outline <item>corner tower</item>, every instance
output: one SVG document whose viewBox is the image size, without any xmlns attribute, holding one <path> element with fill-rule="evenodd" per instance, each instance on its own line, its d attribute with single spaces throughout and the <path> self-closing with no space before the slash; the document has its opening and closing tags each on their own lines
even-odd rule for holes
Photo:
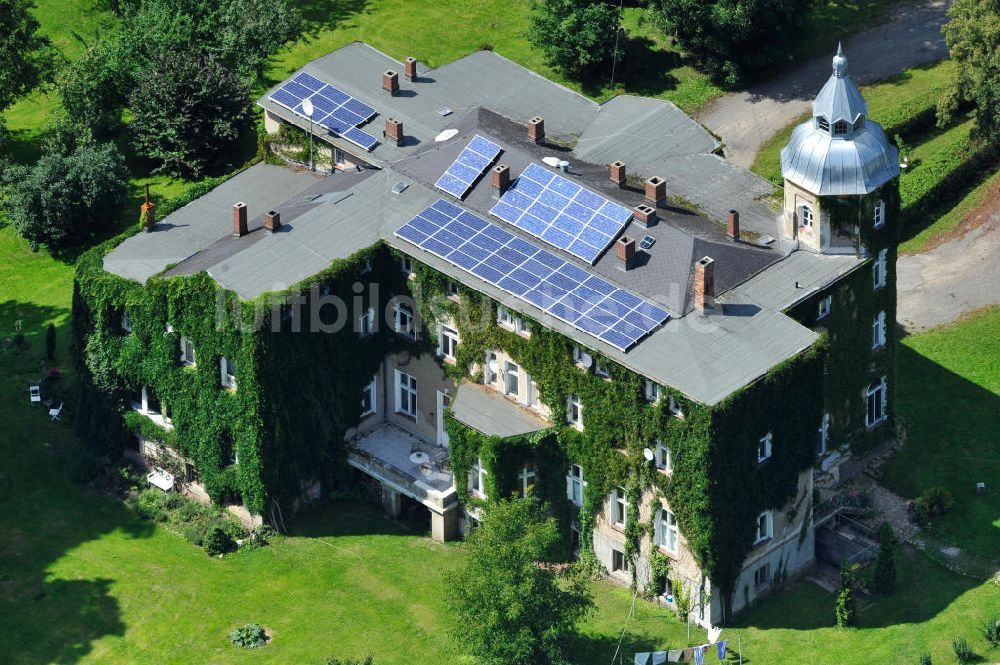
<svg viewBox="0 0 1000 665">
<path fill-rule="evenodd" d="M 865 255 L 870 247 L 869 234 L 888 225 L 890 212 L 896 209 L 899 170 L 898 151 L 888 140 L 880 125 L 869 119 L 866 102 L 848 73 L 848 60 L 839 46 L 831 76 L 813 102 L 813 117 L 795 128 L 788 144 L 780 153 L 784 183 L 784 230 L 787 237 L 799 240 L 802 246 L 824 253 L 851 253 Z"/>
</svg>

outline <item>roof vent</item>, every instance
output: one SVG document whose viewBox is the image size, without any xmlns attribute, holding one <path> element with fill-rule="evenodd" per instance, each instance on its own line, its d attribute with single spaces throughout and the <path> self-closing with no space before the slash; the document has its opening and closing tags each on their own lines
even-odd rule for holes
<svg viewBox="0 0 1000 665">
<path fill-rule="evenodd" d="M 775 237 L 768 235 L 764 235 L 759 238 L 757 242 L 758 246 L 768 246 L 775 242 Z"/>
<path fill-rule="evenodd" d="M 639 244 L 639 247 L 644 250 L 649 250 L 654 245 L 656 241 L 655 237 L 649 235 L 645 235 Z"/>
<path fill-rule="evenodd" d="M 453 113 L 453 110 L 449 107 L 443 107 L 437 111 L 438 114 L 442 116 L 447 116 Z"/>
<path fill-rule="evenodd" d="M 400 194 L 406 190 L 410 184 L 404 181 L 400 181 L 395 184 L 392 189 L 392 193 L 396 194 Z"/>
</svg>

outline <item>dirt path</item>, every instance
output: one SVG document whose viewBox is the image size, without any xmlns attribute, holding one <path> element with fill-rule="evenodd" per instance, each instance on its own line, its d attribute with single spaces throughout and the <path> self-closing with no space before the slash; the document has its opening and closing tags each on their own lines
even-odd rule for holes
<svg viewBox="0 0 1000 665">
<path fill-rule="evenodd" d="M 748 90 L 724 96 L 698 113 L 696 118 L 722 139 L 727 159 L 741 166 L 749 167 L 762 146 L 779 130 L 793 122 L 810 108 L 810 103 L 830 74 L 831 54 L 808 62 L 781 78 L 752 86 Z M 885 79 L 906 69 L 945 58 L 947 49 L 940 29 L 946 19 L 946 10 L 951 0 L 907 0 L 892 8 L 885 22 L 850 38 L 843 44 L 849 60 L 849 70 L 856 83 L 865 84 Z"/>
<path fill-rule="evenodd" d="M 993 304 L 1000 304 L 1000 181 L 986 195 L 982 203 L 963 220 L 952 234 L 935 242 L 928 251 L 921 254 L 900 256 L 897 261 L 897 278 L 898 300 L 897 320 L 911 333 L 954 321 L 966 312 Z"/>
</svg>

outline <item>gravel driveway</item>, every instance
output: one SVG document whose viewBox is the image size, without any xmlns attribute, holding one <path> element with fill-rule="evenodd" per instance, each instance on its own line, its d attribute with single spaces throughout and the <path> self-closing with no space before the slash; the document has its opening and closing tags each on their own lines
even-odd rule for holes
<svg viewBox="0 0 1000 665">
<path fill-rule="evenodd" d="M 792 122 L 810 108 L 810 103 L 831 72 L 831 54 L 809 61 L 783 77 L 752 86 L 749 90 L 725 95 L 699 112 L 695 117 L 723 140 L 727 159 L 741 166 L 749 167 L 762 146 L 778 131 Z M 865 84 L 885 79 L 906 69 L 947 58 L 947 48 L 940 30 L 946 19 L 946 10 L 951 0 L 917 0 L 901 2 L 891 9 L 884 23 L 851 37 L 843 43 L 849 62 L 849 72 L 857 83 Z"/>
</svg>

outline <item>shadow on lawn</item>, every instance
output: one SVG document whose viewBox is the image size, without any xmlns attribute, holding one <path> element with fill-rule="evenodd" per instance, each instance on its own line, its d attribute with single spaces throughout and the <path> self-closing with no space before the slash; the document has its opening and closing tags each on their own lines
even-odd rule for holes
<svg viewBox="0 0 1000 665">
<path fill-rule="evenodd" d="M 0 616 L 4 616 L 3 662 L 18 665 L 76 662 L 90 652 L 94 641 L 108 635 L 124 635 L 125 629 L 117 599 L 111 594 L 115 580 L 103 577 L 67 579 L 61 571 L 51 572 L 51 567 L 79 546 L 117 531 L 132 539 L 151 536 L 155 527 L 141 522 L 118 501 L 100 496 L 91 489 L 74 484 L 69 477 L 84 452 L 67 422 L 52 423 L 44 406 L 29 405 L 24 367 L 31 364 L 16 354 L 0 354 L 0 422 L 4 423 L 0 444 L 0 559 Z M 61 310 L 7 302 L 0 305 L 0 321 L 16 315 L 30 321 L 51 318 Z M 22 353 L 36 359 L 41 355 L 36 345 Z"/>
<path fill-rule="evenodd" d="M 390 518 L 377 506 L 362 500 L 334 499 L 303 510 L 288 522 L 289 535 L 308 538 L 327 537 L 373 535 L 405 536 L 412 537 L 429 537 L 430 518 L 423 520 L 421 515 L 405 515 L 398 519 Z"/>
</svg>

